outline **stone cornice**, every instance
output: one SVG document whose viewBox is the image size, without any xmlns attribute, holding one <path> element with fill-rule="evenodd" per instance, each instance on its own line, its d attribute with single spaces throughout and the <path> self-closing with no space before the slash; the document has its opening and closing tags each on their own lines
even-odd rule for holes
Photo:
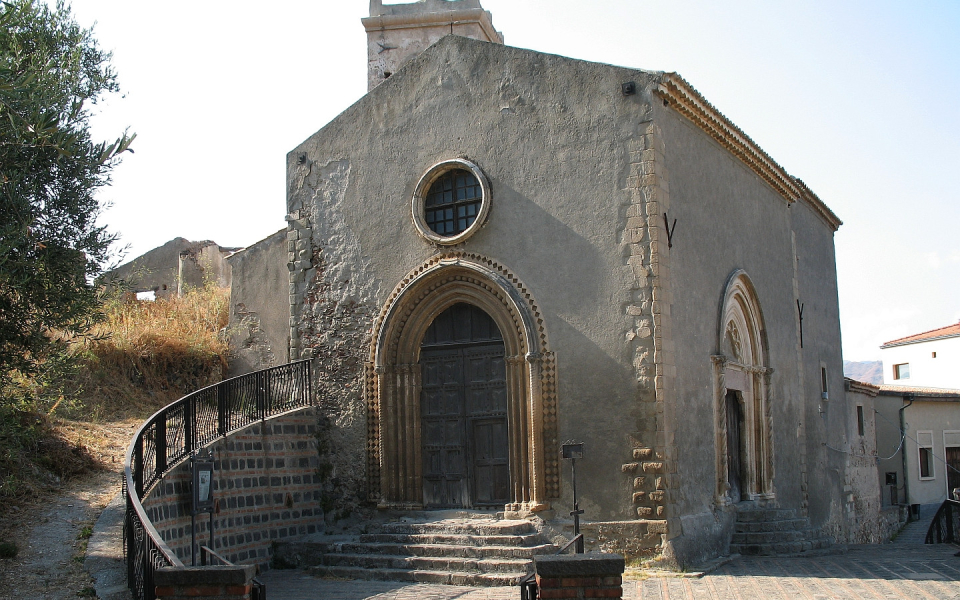
<svg viewBox="0 0 960 600">
<path fill-rule="evenodd" d="M 655 93 L 669 106 L 684 116 L 732 153 L 771 186 L 789 202 L 802 201 L 808 205 L 836 232 L 842 222 L 802 181 L 790 175 L 748 136 L 714 107 L 684 79 L 675 73 L 663 73 Z"/>
<path fill-rule="evenodd" d="M 849 378 L 844 378 L 846 391 L 857 393 L 861 393 L 871 397 L 876 397 L 880 391 L 880 387 L 867 382 L 863 382 Z"/>
<path fill-rule="evenodd" d="M 388 14 L 360 18 L 367 33 L 374 31 L 413 28 L 429 26 L 457 25 L 476 24 L 482 29 L 490 41 L 503 44 L 503 35 L 495 30 L 489 12 L 479 8 L 472 8 L 435 12 Z"/>
</svg>

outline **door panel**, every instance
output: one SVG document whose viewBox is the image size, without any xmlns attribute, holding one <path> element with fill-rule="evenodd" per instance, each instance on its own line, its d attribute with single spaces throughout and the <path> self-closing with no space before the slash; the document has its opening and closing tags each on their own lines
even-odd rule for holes
<svg viewBox="0 0 960 600">
<path fill-rule="evenodd" d="M 474 456 L 476 488 L 475 503 L 480 505 L 487 504 L 502 504 L 507 501 L 509 484 L 509 470 L 507 452 L 507 428 L 505 419 L 474 420 Z"/>
<path fill-rule="evenodd" d="M 728 480 L 730 487 L 730 495 L 733 502 L 740 502 L 742 498 L 742 466 L 741 462 L 742 452 L 742 438 L 741 434 L 742 420 L 742 411 L 736 391 L 728 391 L 726 398 Z"/>
<path fill-rule="evenodd" d="M 505 380 L 504 346 L 497 327 L 487 315 L 475 307 L 459 303 L 438 316 L 425 335 L 421 348 L 421 410 L 424 505 L 430 508 L 505 504 L 509 499 L 508 431 Z"/>
<path fill-rule="evenodd" d="M 421 415 L 421 432 L 424 474 L 424 502 L 429 505 L 444 506 L 459 506 L 462 501 L 461 481 L 464 477 L 463 458 L 465 435 L 458 381 L 462 369 L 458 356 L 447 353 L 434 353 L 421 356 L 422 374 Z"/>
<path fill-rule="evenodd" d="M 953 500 L 953 489 L 960 488 L 960 447 L 947 447 L 946 453 L 948 492 L 948 497 Z"/>
</svg>

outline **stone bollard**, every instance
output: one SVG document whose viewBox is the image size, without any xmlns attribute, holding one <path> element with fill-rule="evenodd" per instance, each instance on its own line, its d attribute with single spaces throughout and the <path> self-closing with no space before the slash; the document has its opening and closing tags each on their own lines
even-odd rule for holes
<svg viewBox="0 0 960 600">
<path fill-rule="evenodd" d="M 232 566 L 174 567 L 159 568 L 154 575 L 157 600 L 196 600 L 200 598 L 215 598 L 219 600 L 247 600 L 251 599 L 252 580 L 256 573 L 256 565 L 230 565 Z"/>
<path fill-rule="evenodd" d="M 624 558 L 619 554 L 596 553 L 581 554 L 547 555 L 534 556 L 534 564 L 539 594 L 539 598 L 545 600 L 551 599 L 622 598 L 622 577 L 625 567 Z"/>
</svg>

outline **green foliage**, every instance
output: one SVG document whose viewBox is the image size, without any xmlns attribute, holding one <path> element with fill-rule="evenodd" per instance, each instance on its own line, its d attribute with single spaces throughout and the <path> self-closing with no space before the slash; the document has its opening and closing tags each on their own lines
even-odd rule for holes
<svg viewBox="0 0 960 600">
<path fill-rule="evenodd" d="M 110 54 L 100 49 L 90 30 L 80 29 L 61 0 L 54 9 L 33 0 L 17 0 L 0 3 L 0 386 L 16 374 L 34 375 L 42 366 L 46 358 L 63 350 L 62 339 L 85 334 L 99 318 L 97 291 L 92 280 L 103 271 L 111 255 L 110 247 L 117 237 L 96 223 L 101 206 L 94 194 L 98 188 L 109 183 L 109 173 L 134 138 L 125 134 L 111 144 L 93 142 L 89 129 L 90 108 L 106 93 L 118 91 L 114 72 L 110 66 Z"/>
</svg>

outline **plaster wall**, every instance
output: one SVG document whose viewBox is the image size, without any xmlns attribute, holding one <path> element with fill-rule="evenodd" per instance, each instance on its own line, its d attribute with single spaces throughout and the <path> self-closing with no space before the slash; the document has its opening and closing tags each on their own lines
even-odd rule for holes
<svg viewBox="0 0 960 600">
<path fill-rule="evenodd" d="M 899 410 L 904 404 L 902 397 L 888 396 L 878 396 L 874 402 L 876 412 L 875 419 L 876 441 L 878 458 L 877 462 L 878 482 L 881 487 L 881 500 L 884 506 L 891 506 L 897 504 L 907 504 L 906 489 L 903 467 L 903 459 L 899 421 Z M 893 473 L 896 478 L 896 485 L 890 485 L 886 483 L 886 473 Z"/>
<path fill-rule="evenodd" d="M 803 341 L 798 368 L 802 380 L 790 395 L 797 399 L 802 410 L 803 432 L 798 435 L 798 427 L 787 417 L 780 425 L 784 446 L 791 437 L 802 441 L 800 450 L 794 457 L 806 461 L 801 476 L 796 478 L 790 455 L 781 457 L 780 472 L 787 476 L 793 494 L 798 494 L 801 504 L 814 527 L 819 527 L 839 540 L 846 539 L 844 516 L 849 500 L 843 489 L 848 456 L 842 451 L 852 443 L 849 437 L 851 415 L 855 414 L 847 400 L 844 387 L 835 251 L 832 231 L 808 204 L 796 202 L 789 208 L 796 242 L 796 265 L 797 293 L 792 305 L 782 307 L 793 312 L 792 329 L 800 328 L 796 298 L 803 306 L 802 334 Z M 827 399 L 822 398 L 821 368 L 825 370 Z M 780 302 L 786 303 L 790 298 L 782 298 Z"/>
<path fill-rule="evenodd" d="M 492 184 L 492 205 L 487 223 L 461 249 L 484 256 L 512 271 L 538 303 L 551 348 L 557 353 L 559 438 L 584 440 L 588 451 L 577 472 L 581 505 L 594 520 L 637 518 L 631 498 L 633 478 L 623 475 L 620 465 L 630 458 L 630 437 L 640 418 L 634 357 L 623 336 L 636 320 L 622 308 L 633 300 L 632 275 L 621 247 L 622 221 L 632 197 L 627 187 L 631 150 L 644 134 L 650 102 L 649 95 L 622 96 L 621 81 L 651 82 L 648 74 L 450 36 L 414 60 L 288 155 L 288 205 L 293 236 L 309 235 L 309 250 L 304 248 L 303 301 L 295 336 L 302 352 L 318 358 L 318 396 L 336 425 L 332 433 L 345 495 L 362 491 L 365 421 L 361 382 L 371 320 L 400 279 L 442 250 L 419 237 L 412 221 L 410 201 L 420 176 L 439 160 L 461 156 L 477 163 Z M 565 469 L 562 497 L 554 502 L 562 510 L 572 503 Z"/>
<path fill-rule="evenodd" d="M 960 389 L 960 336 L 915 343 L 881 349 L 881 356 L 883 363 L 884 384 L 955 389 Z M 910 372 L 908 379 L 894 379 L 893 365 L 908 363 Z"/>
<path fill-rule="evenodd" d="M 678 448 L 677 474 L 680 487 L 677 509 L 681 516 L 681 534 L 671 542 L 679 554 L 700 553 L 701 557 L 724 552 L 736 513 L 716 499 L 715 372 L 710 356 L 720 353 L 718 329 L 725 285 L 733 271 L 743 269 L 754 285 L 764 320 L 768 368 L 773 368 L 768 391 L 772 412 L 775 503 L 811 516 L 814 526 L 821 526 L 837 511 L 841 478 L 835 470 L 812 476 L 810 470 L 843 468 L 843 457 L 829 458 L 822 447 L 825 425 L 808 421 L 820 421 L 817 411 L 820 400 L 820 361 L 835 375 L 829 379 L 830 393 L 842 411 L 843 397 L 837 293 L 832 229 L 801 202 L 791 204 L 733 156 L 687 120 L 663 105 L 655 105 L 654 116 L 663 133 L 670 190 L 669 221 L 677 224 L 664 260 L 670 268 L 669 292 L 664 297 L 669 304 L 676 378 L 674 396 L 665 402 L 676 403 L 675 443 Z M 796 298 L 805 303 L 804 348 L 800 348 Z M 816 498 L 809 498 L 807 488 L 809 476 L 818 477 Z"/>
<path fill-rule="evenodd" d="M 916 401 L 904 411 L 906 438 L 903 448 L 906 458 L 907 504 L 917 504 L 940 503 L 948 496 L 945 456 L 945 439 L 944 432 L 955 432 L 947 435 L 946 443 L 953 445 L 960 436 L 960 398 L 938 399 L 917 397 Z M 933 447 L 933 477 L 920 479 L 918 431 L 932 431 Z M 897 410 L 907 403 L 899 396 L 881 396 L 877 399 L 885 418 L 897 423 Z M 878 448 L 896 446 L 900 436 L 880 438 L 878 433 Z"/>
<path fill-rule="evenodd" d="M 231 351 L 229 376 L 234 376 L 286 363 L 288 356 L 289 314 L 288 307 L 289 299 L 287 259 L 287 233 L 284 229 L 229 257 L 227 261 L 236 276 L 232 279 L 230 320 L 228 327 Z"/>
</svg>

